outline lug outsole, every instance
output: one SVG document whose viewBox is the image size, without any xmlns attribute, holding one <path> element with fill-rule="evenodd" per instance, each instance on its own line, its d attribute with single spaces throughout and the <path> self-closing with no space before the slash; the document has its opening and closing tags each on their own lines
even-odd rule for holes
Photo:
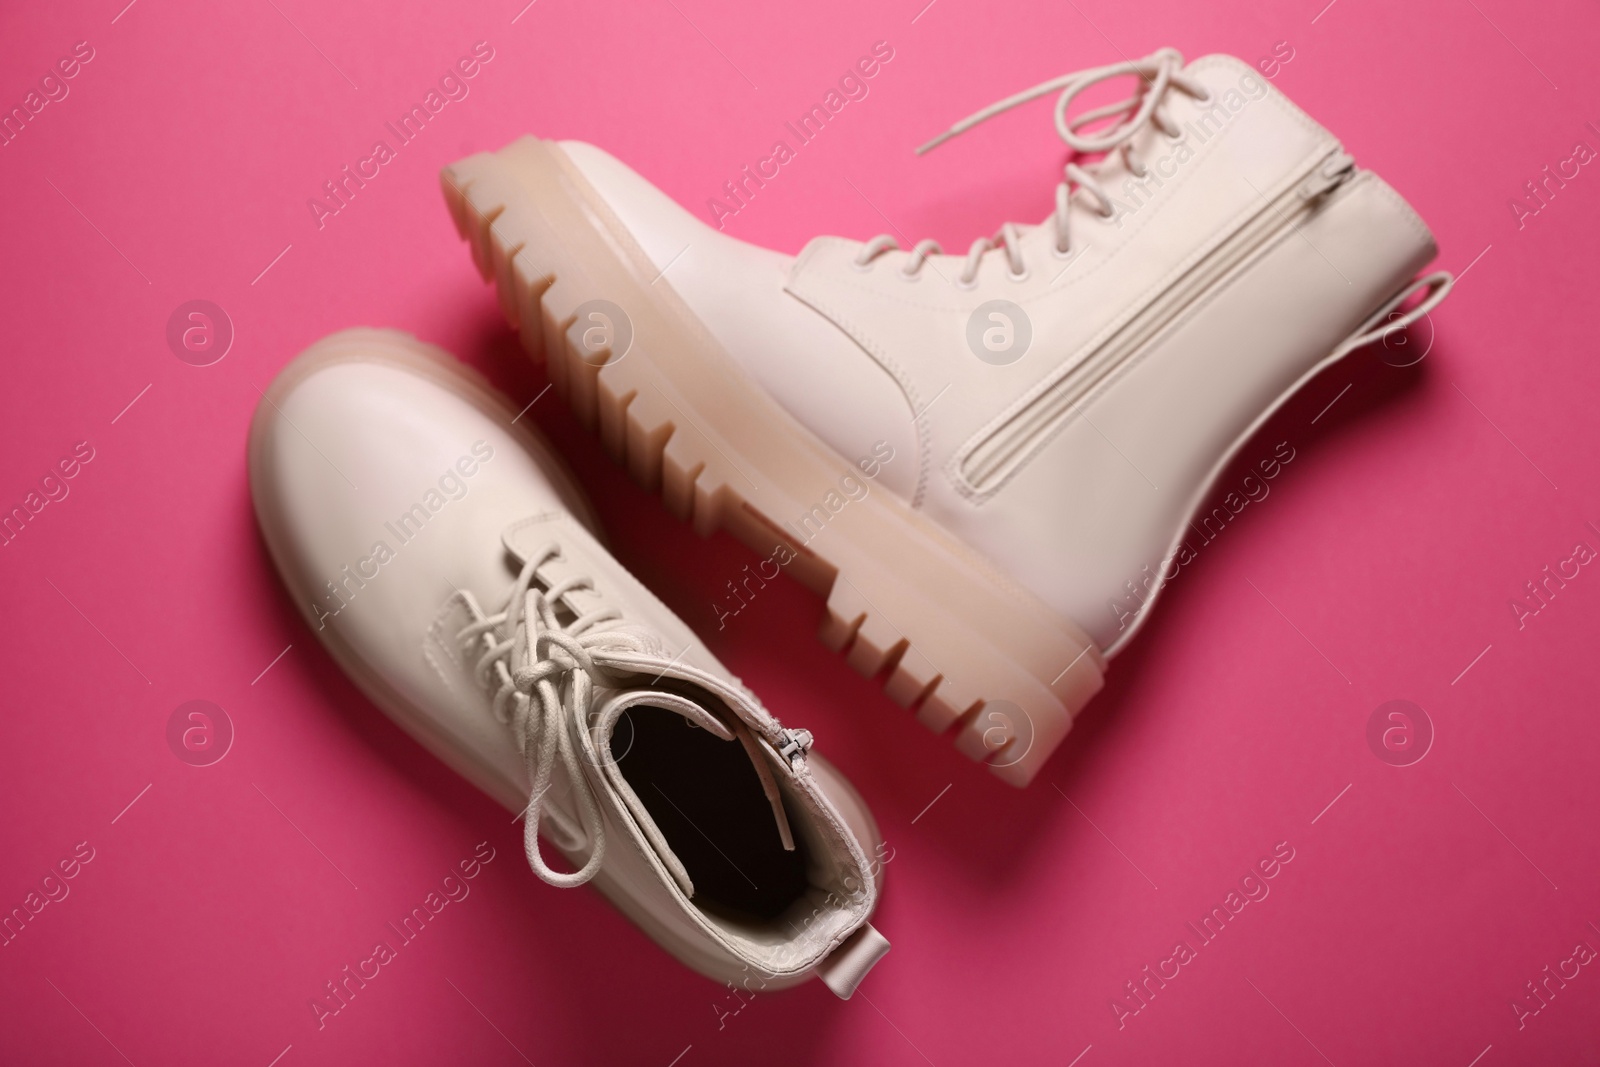
<svg viewBox="0 0 1600 1067">
<path fill-rule="evenodd" d="M 935 732 L 955 731 L 955 747 L 1013 785 L 1026 785 L 1069 729 L 1072 718 L 1100 686 L 1105 661 L 1081 629 L 1055 615 L 902 505 L 893 532 L 925 569 L 918 575 L 888 573 L 889 551 L 872 556 L 841 535 L 816 548 L 782 525 L 779 514 L 805 514 L 805 493 L 786 491 L 754 455 L 745 456 L 709 435 L 715 430 L 661 363 L 664 352 L 716 347 L 664 283 L 645 292 L 637 260 L 644 255 L 608 226 L 604 207 L 585 200 L 585 186 L 554 146 L 528 137 L 497 153 L 480 153 L 446 168 L 440 178 L 450 213 L 482 276 L 496 286 L 500 306 L 531 357 L 544 363 L 554 389 L 639 485 L 661 496 L 669 510 L 704 536 L 723 528 L 769 559 L 785 545 L 794 556 L 782 567 L 827 603 L 818 637 L 864 676 L 881 677 L 887 695 Z M 632 347 L 620 354 L 586 345 L 578 309 L 596 298 L 634 306 Z M 848 468 L 784 414 L 767 412 L 787 448 Z M 877 606 L 880 599 L 896 605 L 893 619 Z M 958 587 L 941 601 L 934 589 Z M 771 402 L 746 396 L 747 406 Z"/>
</svg>

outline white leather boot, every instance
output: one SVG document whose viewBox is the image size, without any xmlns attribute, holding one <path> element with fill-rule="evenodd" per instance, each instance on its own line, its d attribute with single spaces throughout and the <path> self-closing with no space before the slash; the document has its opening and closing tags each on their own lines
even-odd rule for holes
<svg viewBox="0 0 1600 1067">
<path fill-rule="evenodd" d="M 1412 279 L 1437 253 L 1428 228 L 1399 196 L 1246 64 L 1218 55 L 1188 64 L 1166 49 L 1143 59 L 1055 79 L 974 115 L 933 144 L 1029 99 L 1056 92 L 1056 130 L 1083 160 L 1067 164 L 1052 216 L 1038 226 L 1006 225 L 962 256 L 944 256 L 931 240 L 902 252 L 891 239 L 815 238 L 797 258 L 750 246 L 714 230 L 597 147 L 526 139 L 446 168 L 442 184 L 457 225 L 532 355 L 548 358 L 551 380 L 631 471 L 705 532 L 723 525 L 828 599 L 822 637 L 865 674 L 885 673 L 888 693 L 1010 782 L 1025 785 L 1058 743 L 1187 551 L 1183 535 L 1225 463 L 1284 400 L 1330 362 L 1426 313 L 1449 291 L 1449 275 Z M 1113 77 L 1134 80 L 1129 100 L 1068 118 L 1075 97 Z M 1397 310 L 1420 290 L 1426 298 L 1406 313 Z"/>
<path fill-rule="evenodd" d="M 249 439 L 250 488 L 266 543 L 292 598 L 328 651 L 379 707 L 435 754 L 510 810 L 523 812 L 527 858 L 538 876 L 558 887 L 591 882 L 665 949 L 702 974 L 758 992 L 819 976 L 845 998 L 889 945 L 868 923 L 881 882 L 882 839 L 856 790 L 811 749 L 810 733 L 785 728 L 595 539 L 593 515 L 570 475 L 502 398 L 444 352 L 395 331 L 350 330 L 314 344 L 279 375 L 257 409 Z M 575 868 L 556 872 L 541 854 L 540 831 Z"/>
</svg>

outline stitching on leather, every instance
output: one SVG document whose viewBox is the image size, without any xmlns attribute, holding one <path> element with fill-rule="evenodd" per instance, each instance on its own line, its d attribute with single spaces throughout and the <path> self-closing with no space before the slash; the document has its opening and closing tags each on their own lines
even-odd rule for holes
<svg viewBox="0 0 1600 1067">
<path fill-rule="evenodd" d="M 1077 351 L 971 435 L 942 468 L 948 482 L 963 497 L 980 507 L 1016 473 L 1006 475 L 999 483 L 981 491 L 969 483 L 960 468 L 975 446 L 1065 378 L 1096 348 L 1121 329 L 1159 293 L 1224 241 L 1261 208 L 1252 201 L 1228 220 L 1214 240 L 1196 250 L 1153 283 L 1126 310 L 1079 347 Z M 1268 82 L 1265 101 L 1312 136 L 1313 146 L 1279 183 L 1263 193 L 1269 201 L 1303 178 L 1306 170 L 1338 143 L 1334 136 Z M 842 251 L 860 243 L 838 238 L 820 238 L 810 243 L 792 269 L 787 290 L 845 326 L 833 302 L 811 301 L 794 289 L 806 268 L 822 257 L 824 249 Z M 1022 300 L 1025 305 L 1058 298 L 1069 287 L 1078 285 L 1118 260 L 1136 235 L 1162 212 L 1143 212 L 1130 236 L 1102 260 L 1060 288 L 1052 287 Z M 832 285 L 905 307 L 941 311 L 961 311 L 962 304 L 941 303 L 870 287 L 846 277 L 833 280 Z M 851 322 L 846 331 L 897 379 L 916 409 L 916 389 L 891 368 L 898 365 Z M 930 435 L 918 421 L 919 450 L 923 455 L 913 507 L 921 507 L 932 463 Z M 1195 61 L 1189 68 L 1195 73 L 1220 68 L 1257 75 L 1254 69 L 1232 57 L 1215 54 Z M 1230 123 L 1196 151 L 1202 159 L 1215 154 L 1240 126 Z M 1171 199 L 1172 193 L 1159 197 L 1152 204 Z M 1174 191 L 1184 183 L 1171 183 Z"/>
<path fill-rule="evenodd" d="M 1119 382 L 1148 359 L 1151 353 L 1174 333 L 1189 323 L 1201 312 L 1234 288 L 1234 283 L 1248 271 L 1242 271 L 1226 284 L 1218 286 L 1199 301 L 1189 306 L 1157 335 L 1150 339 L 1139 354 L 1123 362 L 1081 398 L 1077 406 L 1077 414 L 1085 414 Z M 1042 433 L 1028 450 L 985 494 L 985 502 L 1006 487 L 1041 453 L 1077 420 L 1071 412 L 1068 417 L 1058 418 L 1053 426 Z M 1261 249 L 1261 254 L 1250 263 L 1251 267 L 1280 247 L 1295 232 L 1288 230 L 1280 234 Z"/>
<path fill-rule="evenodd" d="M 1261 210 L 1253 201 L 1234 215 L 1219 230 L 1219 236 L 1186 257 L 1144 291 L 1124 313 L 1106 325 L 1053 370 L 967 438 L 942 468 L 953 488 L 970 501 L 980 504 L 994 491 L 973 488 L 959 469 L 976 445 L 1078 367 L 1086 356 L 1121 328 L 1163 290 Z M 1268 83 L 1268 95 L 1262 99 L 1273 104 L 1313 135 L 1315 144 L 1298 165 L 1264 195 L 1271 200 L 1303 177 L 1303 172 L 1337 142 L 1335 138 Z M 902 294 L 885 292 L 842 277 L 831 284 L 908 307 L 940 311 L 962 311 L 961 304 L 936 303 Z M 1161 211 L 1142 212 L 1128 238 L 1095 266 L 1073 278 L 1067 286 L 1080 284 L 1116 261 L 1132 241 Z M 813 241 L 791 271 L 791 284 L 799 279 L 803 267 L 820 256 L 824 245 L 843 250 L 853 243 L 835 237 Z M 1253 69 L 1229 56 L 1212 56 L 1195 62 L 1194 69 L 1222 67 L 1253 73 Z M 1236 124 L 1225 127 L 1196 152 L 1201 159 L 1207 158 L 1239 128 Z M 1051 288 L 1022 300 L 1026 305 L 1060 297 L 1066 289 Z M 920 472 L 914 506 L 921 507 L 926 484 L 925 470 Z M 849 331 L 864 348 L 877 352 L 857 327 Z M 931 442 L 923 467 L 931 466 Z M 919 442 L 928 439 L 919 424 Z M 1175 191 L 1181 182 L 1171 184 Z"/>
<path fill-rule="evenodd" d="M 425 641 L 422 649 L 424 658 L 442 682 L 450 684 L 451 680 L 445 672 L 435 657 L 432 650 Z M 437 636 L 432 628 L 430 628 L 429 637 L 438 640 Z"/>
<path fill-rule="evenodd" d="M 1201 246 L 1150 286 L 1124 312 L 1101 329 L 1051 372 L 968 437 L 941 469 L 953 488 L 970 502 L 980 507 L 1010 478 L 1009 474 L 996 484 L 983 490 L 972 485 L 961 470 L 964 462 L 979 445 L 1012 418 L 1072 373 L 1084 359 L 1146 308 L 1151 300 L 1223 243 L 1250 218 L 1262 210 L 1254 200 L 1230 218 L 1214 240 Z M 1325 155 L 1336 139 L 1270 86 L 1265 100 L 1284 105 L 1289 116 L 1321 136 L 1308 154 L 1275 185 L 1261 194 L 1270 202 L 1304 177 L 1310 166 Z M 1229 57 L 1213 57 L 1197 62 L 1195 66 L 1245 66 Z M 1202 147 L 1202 152 L 1222 142 L 1239 126 L 1227 126 Z M 1102 268 L 1129 245 L 1125 243 L 1094 269 Z M 1147 212 L 1147 219 L 1160 213 Z"/>
<path fill-rule="evenodd" d="M 1233 277 L 1190 306 L 1147 343 L 1137 356 L 1126 361 L 1088 392 L 1077 405 L 1079 412 L 1087 412 L 1119 382 L 1145 361 L 1160 344 L 1215 302 L 1231 292 L 1243 276 L 1296 235 L 1296 229 L 1288 229 L 1277 235 Z M 1023 459 L 1019 460 L 984 496 L 983 503 L 998 493 L 1019 475 L 1038 455 L 1076 420 L 1068 417 L 1058 419 L 1054 426 L 1042 433 Z M 1404 208 L 1420 224 L 1421 220 L 1395 191 L 1373 172 L 1364 170 L 1351 181 L 1351 187 L 1365 186 Z M 1424 225 L 1418 225 L 1419 236 L 1431 244 L 1431 235 Z"/>
<path fill-rule="evenodd" d="M 820 293 L 810 295 L 797 291 L 786 282 L 785 291 L 831 320 L 860 346 L 899 386 L 910 409 L 918 444 L 919 461 L 917 479 L 910 503 L 913 509 L 920 508 L 925 492 L 932 454 L 931 433 L 920 418 L 914 418 L 921 406 L 917 388 L 910 375 L 901 364 L 868 337 L 865 332 L 855 321 Z M 824 242 L 838 244 L 842 239 L 824 238 L 814 242 L 812 248 Z M 800 263 L 791 271 L 791 282 L 795 279 Z M 826 284 L 818 282 L 817 289 Z"/>
<path fill-rule="evenodd" d="M 1234 215 L 1218 232 L 1218 237 L 1192 253 L 1145 290 L 1127 309 L 1080 346 L 1076 352 L 971 435 L 953 455 L 945 470 L 965 496 L 982 497 L 986 492 L 970 486 L 960 468 L 972 451 L 999 428 L 1077 369 L 1089 355 L 1123 328 L 1149 305 L 1152 300 L 1239 230 L 1250 217 L 1259 214 L 1261 208 L 1253 202 Z M 1285 180 L 1264 195 L 1270 201 L 1303 177 L 1306 162 L 1314 162 L 1318 155 L 1313 154 Z"/>
<path fill-rule="evenodd" d="M 1431 230 L 1417 212 L 1401 194 L 1374 172 L 1365 170 L 1364 174 L 1370 175 L 1376 186 L 1378 192 L 1398 208 L 1405 222 L 1416 232 L 1437 252 L 1437 240 Z"/>
<path fill-rule="evenodd" d="M 442 650 L 451 664 L 459 672 L 462 668 L 462 663 L 450 650 L 450 646 L 443 636 L 446 620 L 451 616 L 457 614 L 457 606 L 465 606 L 458 592 L 448 598 L 443 609 L 438 613 L 428 628 L 422 651 L 425 659 L 436 674 L 447 686 L 453 686 L 457 680 L 451 677 L 436 657 L 434 648 L 429 644 L 430 640 Z"/>
<path fill-rule="evenodd" d="M 810 261 L 818 256 L 822 247 L 831 244 L 838 244 L 842 239 L 834 237 L 822 236 L 812 239 L 802 250 L 790 270 L 789 276 L 785 281 L 784 289 L 788 291 L 797 276 Z"/>
<path fill-rule="evenodd" d="M 503 536 L 505 540 L 514 540 L 516 534 L 534 526 L 547 524 L 568 514 L 563 510 L 553 509 L 515 521 L 509 526 Z"/>
</svg>

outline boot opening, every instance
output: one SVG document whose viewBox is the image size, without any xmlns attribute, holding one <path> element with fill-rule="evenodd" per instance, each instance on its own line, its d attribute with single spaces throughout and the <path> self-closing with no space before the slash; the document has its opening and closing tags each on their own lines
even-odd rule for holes
<svg viewBox="0 0 1600 1067">
<path fill-rule="evenodd" d="M 758 774 L 741 744 L 720 739 L 673 712 L 648 706 L 634 706 L 618 724 L 609 741 L 613 759 L 691 878 L 695 888 L 693 903 L 710 913 L 729 918 L 769 922 L 783 915 L 809 890 L 807 846 L 797 834 L 793 852 L 784 849 Z"/>
</svg>

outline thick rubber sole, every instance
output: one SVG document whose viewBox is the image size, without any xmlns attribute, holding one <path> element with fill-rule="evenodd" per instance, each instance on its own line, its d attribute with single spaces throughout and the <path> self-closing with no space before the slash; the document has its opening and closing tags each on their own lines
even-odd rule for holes
<svg viewBox="0 0 1600 1067">
<path fill-rule="evenodd" d="M 806 430 L 751 380 L 705 328 L 559 148 L 528 136 L 497 152 L 474 155 L 443 170 L 440 181 L 453 218 L 483 276 L 497 285 L 501 307 L 532 357 L 545 362 L 554 388 L 641 486 L 661 493 L 669 509 L 706 536 L 723 527 L 761 555 L 778 561 L 827 603 L 819 637 L 866 677 L 882 676 L 888 695 L 936 732 L 951 732 L 957 748 L 1012 785 L 1026 786 L 1067 733 L 1073 717 L 1103 685 L 1104 656 L 1078 625 L 1056 613 L 934 522 L 884 490 L 844 504 L 839 479 L 859 471 Z M 623 311 L 632 343 L 619 353 L 597 339 L 585 304 L 600 299 Z"/>
</svg>

